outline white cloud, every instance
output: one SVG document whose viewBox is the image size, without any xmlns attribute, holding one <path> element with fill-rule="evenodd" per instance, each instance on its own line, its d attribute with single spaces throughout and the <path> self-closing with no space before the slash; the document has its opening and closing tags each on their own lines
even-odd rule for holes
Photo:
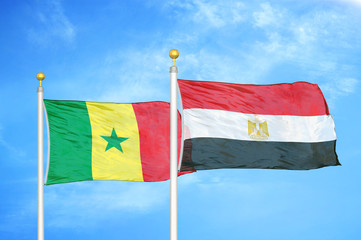
<svg viewBox="0 0 361 240">
<path fill-rule="evenodd" d="M 327 97 L 327 101 L 330 108 L 334 108 L 336 104 L 336 100 L 340 97 L 344 97 L 349 95 L 355 93 L 359 83 L 359 80 L 358 80 L 354 78 L 336 78 L 326 82 L 319 85 L 321 89 Z"/>
<path fill-rule="evenodd" d="M 358 82 L 358 80 L 353 78 L 342 78 L 338 83 L 338 87 L 343 93 L 348 94 L 354 93 L 356 89 Z"/>
<path fill-rule="evenodd" d="M 243 7 L 243 4 L 239 2 L 230 2 L 230 4 L 223 4 L 221 5 L 217 2 L 212 3 L 200 0 L 196 0 L 193 2 L 197 10 L 194 16 L 194 21 L 200 21 L 208 23 L 212 26 L 217 27 L 222 27 L 228 24 L 238 23 L 242 21 L 242 16 L 240 13 Z"/>
<path fill-rule="evenodd" d="M 54 39 L 60 39 L 68 43 L 72 43 L 75 38 L 76 33 L 75 28 L 65 14 L 60 0 L 52 0 L 48 1 L 42 2 L 38 4 L 38 9 L 35 10 L 36 18 L 38 20 L 38 24 L 28 30 L 28 38 L 32 41 L 39 44 L 44 45 L 48 45 Z"/>
<path fill-rule="evenodd" d="M 355 66 L 347 65 L 341 55 L 334 51 L 351 51 L 360 50 L 361 36 L 355 26 L 356 18 L 352 15 L 332 8 L 320 11 L 316 9 L 299 16 L 285 9 L 278 9 L 267 3 L 261 4 L 262 12 L 258 11 L 254 13 L 256 25 L 264 31 L 267 40 L 256 42 L 249 52 L 249 63 L 250 75 L 255 72 L 254 78 L 259 79 L 275 67 L 284 64 L 291 64 L 298 67 L 306 78 L 301 80 L 314 82 L 324 86 L 324 87 L 334 102 L 339 97 L 348 95 L 353 93 L 358 81 L 354 78 L 344 77 L 356 72 Z M 258 67 L 259 71 L 255 71 Z"/>
<path fill-rule="evenodd" d="M 235 24 L 235 31 L 232 36 L 238 36 L 238 41 L 242 42 L 243 35 L 237 35 L 237 32 L 243 32 L 250 27 L 255 26 L 261 37 L 256 41 L 244 48 L 238 43 L 225 40 L 225 38 L 213 40 L 217 45 L 211 49 L 203 44 L 204 39 L 214 39 L 217 35 L 213 37 L 214 31 L 205 27 L 200 33 L 192 30 L 196 27 L 189 26 L 185 32 L 180 32 L 178 36 L 190 32 L 187 36 L 192 37 L 180 39 L 192 39 L 184 41 L 188 47 L 187 52 L 182 55 L 179 61 L 182 67 L 180 74 L 183 78 L 249 83 L 267 83 L 270 78 L 269 74 L 274 68 L 284 64 L 291 64 L 300 69 L 305 78 L 299 80 L 321 83 L 328 80 L 342 79 L 351 72 L 355 72 L 354 67 L 347 68 L 340 54 L 333 54 L 334 48 L 348 50 L 353 49 L 361 43 L 361 36 L 355 24 L 355 16 L 339 9 L 330 7 L 326 10 L 312 9 L 300 15 L 288 9 L 277 7 L 267 1 L 257 6 L 237 2 L 241 6 L 238 10 L 244 20 Z M 226 9 L 236 3 L 232 1 L 226 3 L 222 2 L 188 1 L 184 2 L 172 1 L 169 5 L 177 6 L 187 11 L 182 12 L 182 19 L 193 19 L 196 23 L 202 22 L 207 23 L 211 26 L 218 28 L 217 34 L 227 33 L 224 22 L 229 22 L 229 18 L 222 18 L 219 9 Z M 217 23 L 213 23 L 203 20 L 215 13 L 219 14 L 214 18 Z M 198 22 L 193 17 L 196 10 Z M 252 19 L 247 18 L 247 14 L 253 17 Z M 288 77 L 292 82 L 293 76 Z M 191 6 L 195 10 L 190 10 Z"/>
<path fill-rule="evenodd" d="M 304 78 L 298 80 L 311 81 L 321 84 L 326 80 L 344 79 L 347 74 L 349 78 L 356 78 L 348 73 L 355 72 L 354 65 L 347 69 L 339 54 L 333 52 L 334 48 L 349 50 L 354 48 L 361 43 L 361 36 L 354 24 L 355 18 L 338 9 L 330 8 L 326 10 L 311 9 L 300 15 L 288 9 L 279 7 L 267 2 L 261 4 L 227 0 L 226 2 L 197 0 L 188 0 L 184 1 L 175 0 L 164 3 L 159 3 L 166 11 L 171 10 L 169 15 L 178 14 L 180 21 L 174 21 L 176 32 L 170 31 L 168 35 L 155 36 L 149 43 L 150 47 L 138 49 L 120 49 L 114 50 L 103 57 L 103 66 L 98 65 L 98 58 L 89 78 L 100 78 L 95 82 L 97 89 L 92 96 L 98 101 L 134 102 L 158 100 L 169 101 L 169 77 L 168 68 L 171 64 L 168 54 L 169 48 L 163 47 L 171 45 L 180 49 L 180 58 L 176 60 L 179 65 L 179 77 L 186 79 L 208 80 L 243 83 L 270 83 L 268 80 L 277 81 L 278 76 L 270 76 L 269 73 L 277 67 L 290 64 L 301 70 Z M 244 46 L 242 41 L 248 30 L 256 31 L 257 35 L 252 37 L 257 40 Z M 228 39 L 222 34 L 229 34 L 233 39 Z M 231 34 L 229 30 L 228 25 L 232 25 Z M 288 81 L 292 81 L 294 76 L 290 76 Z M 211 45 L 206 43 L 212 41 Z"/>
<path fill-rule="evenodd" d="M 351 94 L 355 92 L 359 81 L 357 79 L 351 78 L 343 78 L 341 79 L 337 79 L 333 81 L 330 81 L 324 84 L 323 86 L 326 90 L 335 95 L 344 96 L 350 95 Z"/>
<path fill-rule="evenodd" d="M 210 27 L 218 28 L 223 27 L 229 24 L 237 24 L 244 21 L 244 4 L 240 1 L 234 1 L 230 0 L 224 1 L 217 1 L 195 0 L 188 0 L 184 1 L 178 0 L 172 0 L 174 1 L 169 1 L 165 4 L 165 8 L 168 9 L 179 8 L 187 11 L 187 14 L 194 23 L 201 24 L 205 25 L 207 28 Z"/>
<path fill-rule="evenodd" d="M 268 3 L 262 3 L 261 5 L 262 11 L 257 11 L 253 13 L 253 15 L 255 22 L 255 26 L 259 27 L 263 27 L 271 25 L 275 25 L 278 26 L 282 23 L 283 17 L 281 12 L 274 8 L 267 2 Z"/>
<path fill-rule="evenodd" d="M 361 7 L 361 0 L 332 0 L 330 1 L 335 1 L 343 3 L 351 4 L 356 6 Z"/>
</svg>

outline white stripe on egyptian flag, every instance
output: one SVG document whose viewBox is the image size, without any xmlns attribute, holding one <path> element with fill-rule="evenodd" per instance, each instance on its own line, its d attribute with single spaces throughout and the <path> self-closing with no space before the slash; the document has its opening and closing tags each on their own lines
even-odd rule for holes
<svg viewBox="0 0 361 240">
<path fill-rule="evenodd" d="M 322 93 L 317 85 L 304 82 L 289 84 L 261 85 L 249 85 L 214 82 L 178 80 L 182 100 L 184 133 L 184 148 L 181 171 L 226 168 L 263 168 L 300 170 L 313 169 L 328 166 L 340 165 L 335 151 L 336 137 L 334 122 Z"/>
</svg>

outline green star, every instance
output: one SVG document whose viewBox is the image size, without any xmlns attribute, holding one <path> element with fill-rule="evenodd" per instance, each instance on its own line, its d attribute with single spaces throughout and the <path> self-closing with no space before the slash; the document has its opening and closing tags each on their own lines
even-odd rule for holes
<svg viewBox="0 0 361 240">
<path fill-rule="evenodd" d="M 106 151 L 114 147 L 123 153 L 122 147 L 121 147 L 120 143 L 121 143 L 129 138 L 126 138 L 118 137 L 116 133 L 114 127 L 111 134 L 111 136 L 100 136 L 104 139 L 108 142 L 108 143 L 105 150 Z"/>
</svg>

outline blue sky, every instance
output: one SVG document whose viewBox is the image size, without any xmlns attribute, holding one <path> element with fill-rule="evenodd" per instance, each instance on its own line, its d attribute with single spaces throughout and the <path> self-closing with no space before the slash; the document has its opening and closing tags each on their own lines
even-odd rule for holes
<svg viewBox="0 0 361 240">
<path fill-rule="evenodd" d="M 284 82 L 307 81 L 319 84 L 328 103 L 336 125 L 338 155 L 342 166 L 309 171 L 263 170 L 218 170 L 202 171 L 179 178 L 179 239 L 250 239 L 254 240 L 361 239 L 361 180 L 359 172 L 361 168 L 361 145 L 359 141 L 361 134 L 361 94 L 361 0 L 249 1 L 226 0 L 220 1 L 193 0 L 147 1 L 61 1 L 20 0 L 0 2 L 0 63 L 1 67 L 0 100 L 0 239 L 36 239 L 37 223 L 37 87 L 36 72 L 43 71 L 47 77 L 43 82 L 45 98 L 121 102 L 135 102 L 159 100 L 169 101 L 169 67 L 171 63 L 168 53 L 170 49 L 177 48 L 180 54 L 177 64 L 179 71 L 178 77 L 184 79 L 260 84 L 270 84 Z M 45 239 L 169 239 L 169 182 L 147 183 L 97 181 L 45 186 Z"/>
</svg>

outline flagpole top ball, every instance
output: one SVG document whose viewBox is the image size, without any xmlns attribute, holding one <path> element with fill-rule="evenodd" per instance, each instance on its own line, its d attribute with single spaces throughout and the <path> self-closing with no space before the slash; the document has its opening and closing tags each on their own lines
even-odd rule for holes
<svg viewBox="0 0 361 240">
<path fill-rule="evenodd" d="M 171 51 L 170 49 L 169 56 L 173 59 L 174 59 L 178 58 L 179 54 L 178 50 L 174 49 L 172 49 Z"/>
<path fill-rule="evenodd" d="M 40 81 L 40 85 L 41 87 L 41 83 L 45 78 L 45 74 L 41 72 L 39 72 L 36 76 L 36 78 Z"/>
<path fill-rule="evenodd" d="M 169 55 L 171 59 L 172 57 L 173 61 L 173 67 L 175 64 L 175 59 L 178 58 L 179 54 L 178 50 L 174 49 L 172 49 L 171 51 L 170 49 Z"/>
</svg>

